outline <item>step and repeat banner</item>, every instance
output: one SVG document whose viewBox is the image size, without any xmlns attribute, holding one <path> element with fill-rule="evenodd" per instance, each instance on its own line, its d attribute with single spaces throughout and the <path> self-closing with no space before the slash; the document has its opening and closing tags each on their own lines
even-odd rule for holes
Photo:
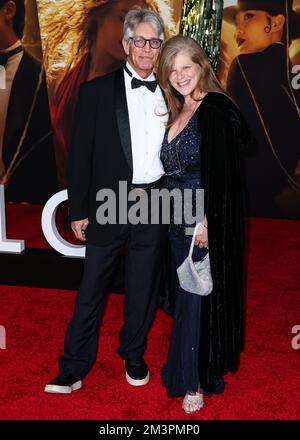
<svg viewBox="0 0 300 440">
<path fill-rule="evenodd" d="M 43 205 L 53 194 L 66 187 L 66 170 L 74 112 L 77 103 L 79 86 L 82 82 L 118 68 L 124 61 L 124 53 L 121 45 L 123 20 L 127 11 L 137 5 L 160 13 L 165 21 L 168 37 L 180 32 L 194 37 L 204 45 L 223 86 L 239 106 L 252 131 L 255 140 L 245 153 L 245 172 L 251 216 L 300 219 L 300 115 L 299 111 L 300 93 L 300 0 L 246 0 L 242 1 L 196 0 L 0 0 L 0 97 L 0 181 L 5 187 L 6 202 L 25 202 Z"/>
</svg>

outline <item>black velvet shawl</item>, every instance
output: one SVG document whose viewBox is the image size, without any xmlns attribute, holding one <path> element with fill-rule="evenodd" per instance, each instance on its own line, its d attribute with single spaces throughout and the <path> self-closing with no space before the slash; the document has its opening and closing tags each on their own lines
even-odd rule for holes
<svg viewBox="0 0 300 440">
<path fill-rule="evenodd" d="M 206 297 L 202 297 L 202 302 L 200 323 L 199 376 L 201 386 L 206 392 L 217 393 L 216 383 L 228 371 L 236 371 L 239 364 L 239 356 L 243 347 L 244 333 L 244 188 L 241 158 L 241 151 L 251 138 L 248 129 L 240 112 L 231 100 L 223 94 L 212 92 L 208 92 L 197 111 L 198 125 L 201 136 L 201 178 L 204 184 L 205 192 L 205 211 L 208 222 L 208 234 L 211 269 L 214 286 L 212 293 Z M 168 313 L 173 314 L 175 300 L 174 289 L 174 275 L 171 271 L 170 259 L 167 252 L 164 281 L 164 295 L 161 299 L 161 306 Z"/>
</svg>

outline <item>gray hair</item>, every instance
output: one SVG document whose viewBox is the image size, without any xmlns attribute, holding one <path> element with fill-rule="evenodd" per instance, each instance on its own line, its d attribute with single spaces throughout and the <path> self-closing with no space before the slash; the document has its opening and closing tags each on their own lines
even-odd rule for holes
<svg viewBox="0 0 300 440">
<path fill-rule="evenodd" d="M 125 40 L 129 40 L 129 38 L 133 36 L 133 32 L 135 27 L 140 23 L 149 23 L 153 28 L 157 30 L 160 39 L 165 40 L 165 28 L 164 23 L 160 15 L 152 11 L 147 10 L 143 9 L 135 9 L 130 11 L 126 14 L 125 18 L 123 30 L 123 36 Z"/>
</svg>

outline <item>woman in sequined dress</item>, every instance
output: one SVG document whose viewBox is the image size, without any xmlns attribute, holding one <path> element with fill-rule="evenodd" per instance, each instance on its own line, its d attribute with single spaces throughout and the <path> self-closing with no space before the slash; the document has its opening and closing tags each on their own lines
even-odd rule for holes
<svg viewBox="0 0 300 440">
<path fill-rule="evenodd" d="M 176 36 L 167 42 L 162 52 L 158 74 L 158 79 L 165 94 L 169 112 L 169 119 L 161 151 L 161 159 L 165 169 L 168 189 L 193 190 L 192 205 L 192 215 L 196 215 L 196 190 L 204 189 L 204 217 L 189 224 L 184 219 L 180 225 L 173 211 L 169 233 L 171 248 L 173 273 L 187 257 L 193 236 L 186 234 L 186 227 L 197 227 L 193 261 L 200 261 L 205 255 L 209 244 L 211 269 L 214 286 L 212 293 L 205 297 L 185 291 L 180 286 L 177 278 L 175 292 L 175 307 L 172 333 L 167 361 L 162 370 L 163 383 L 169 397 L 184 396 L 183 408 L 186 413 L 192 413 L 202 408 L 204 393 L 221 393 L 224 388 L 223 375 L 228 371 L 236 371 L 243 340 L 243 196 L 239 154 L 241 145 L 247 142 L 249 134 L 239 111 L 223 90 L 215 76 L 203 51 L 196 41 L 188 37 Z M 165 304 L 171 304 L 169 291 Z"/>
</svg>

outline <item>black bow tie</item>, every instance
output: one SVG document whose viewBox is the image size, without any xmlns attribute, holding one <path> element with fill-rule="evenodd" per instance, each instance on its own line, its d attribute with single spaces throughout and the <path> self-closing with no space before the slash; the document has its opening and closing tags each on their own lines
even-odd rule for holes
<svg viewBox="0 0 300 440">
<path fill-rule="evenodd" d="M 0 65 L 4 67 L 6 66 L 8 59 L 14 55 L 23 51 L 23 49 L 21 45 L 16 48 L 8 52 L 0 52 Z"/>
<path fill-rule="evenodd" d="M 132 77 L 132 78 L 131 83 L 131 88 L 134 89 L 138 88 L 142 86 L 143 86 L 147 87 L 150 91 L 154 93 L 156 89 L 158 83 L 157 80 L 150 81 L 146 81 L 138 79 L 132 76 L 132 74 L 125 64 L 124 69 L 129 76 Z"/>
<path fill-rule="evenodd" d="M 138 88 L 142 86 L 143 86 L 147 87 L 150 91 L 154 93 L 156 89 L 157 85 L 157 80 L 150 81 L 146 81 L 140 80 L 134 77 L 133 76 L 131 83 L 132 90 L 133 89 Z"/>
</svg>

